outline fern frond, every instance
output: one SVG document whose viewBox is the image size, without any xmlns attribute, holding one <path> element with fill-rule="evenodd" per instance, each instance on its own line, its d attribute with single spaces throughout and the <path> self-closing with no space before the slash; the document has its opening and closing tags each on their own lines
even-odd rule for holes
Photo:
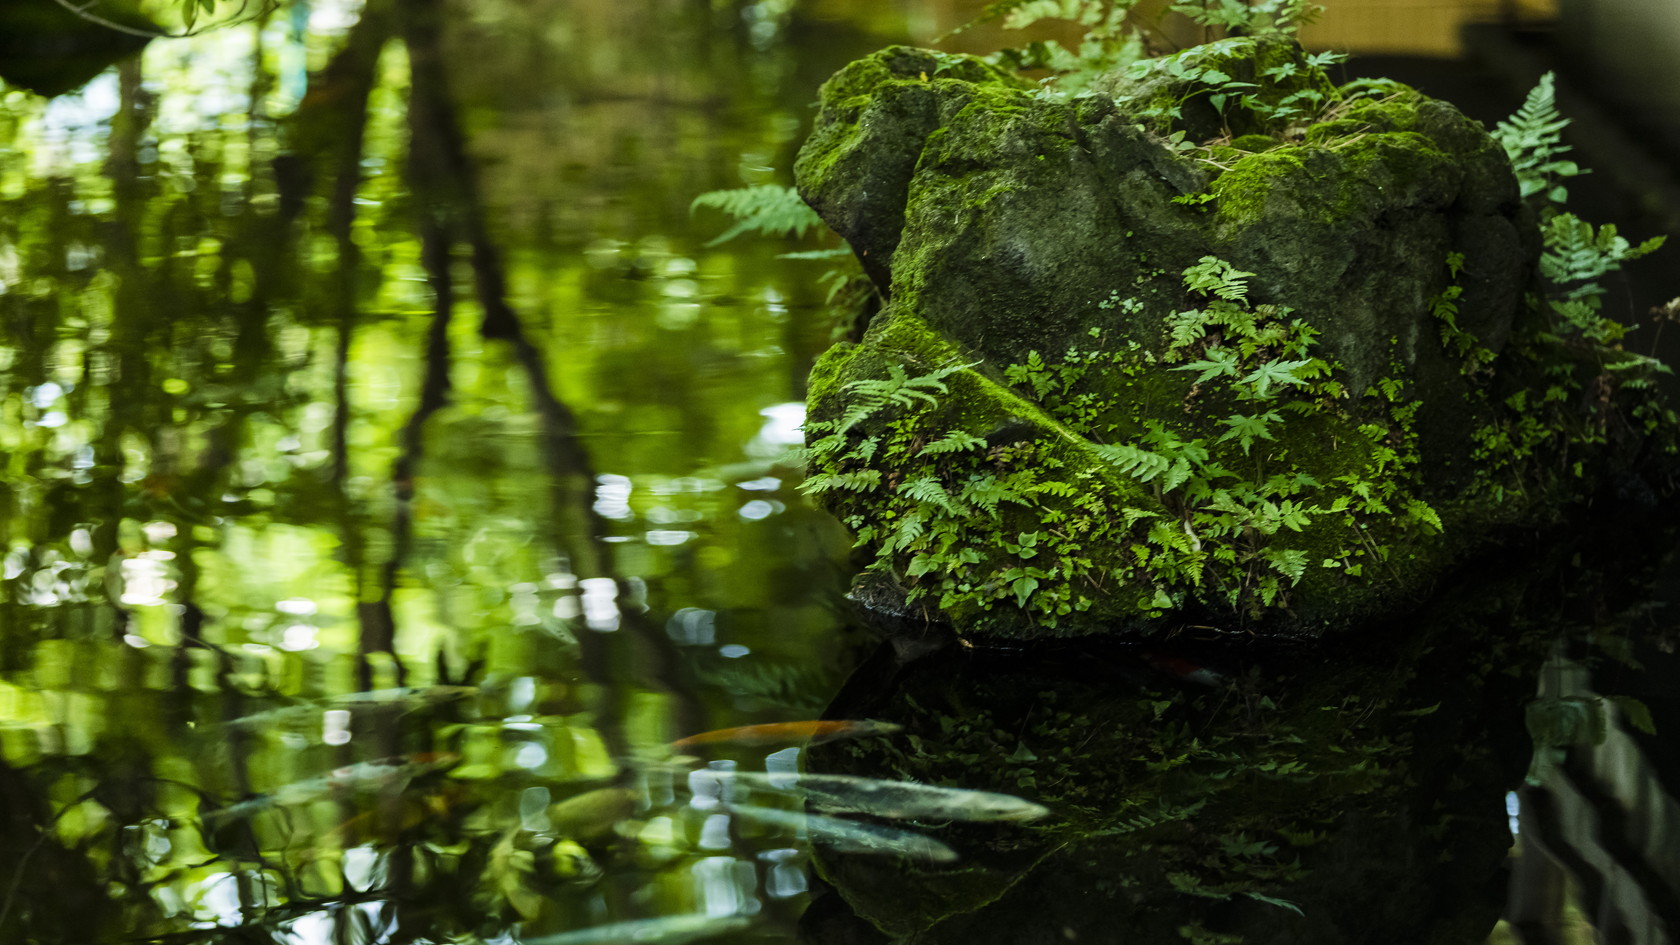
<svg viewBox="0 0 1680 945">
<path fill-rule="evenodd" d="M 957 453 L 986 446 L 987 441 L 962 430 L 952 430 L 944 436 L 924 446 L 920 451 L 920 455 L 938 455 L 950 453 Z"/>
<path fill-rule="evenodd" d="M 1211 321 L 1206 313 L 1197 308 L 1176 313 L 1168 317 L 1167 324 L 1170 332 L 1168 348 L 1173 351 L 1187 347 L 1204 336 Z"/>
<path fill-rule="evenodd" d="M 964 486 L 960 494 L 960 498 L 990 513 L 996 511 L 1000 502 L 1009 501 L 1025 504 L 1025 500 L 1020 491 L 1015 488 L 1017 473 L 1004 480 L 990 474 L 972 477 Z"/>
<path fill-rule="evenodd" d="M 1568 197 L 1565 188 L 1554 185 L 1553 180 L 1587 173 L 1573 162 L 1557 159 L 1572 148 L 1562 143 L 1561 131 L 1570 123 L 1556 110 L 1554 73 L 1544 74 L 1514 116 L 1496 125 L 1493 136 L 1502 146 L 1510 159 L 1524 198 L 1545 192 L 1549 202 L 1560 204 Z"/>
<path fill-rule="evenodd" d="M 1304 574 L 1307 566 L 1307 556 L 1305 551 L 1292 549 L 1266 549 L 1261 554 L 1271 568 L 1290 580 L 1292 584 L 1299 582 Z"/>
<path fill-rule="evenodd" d="M 737 220 L 734 225 L 704 245 L 715 246 L 748 232 L 770 236 L 803 235 L 811 229 L 822 225 L 821 218 L 799 196 L 795 188 L 771 185 L 712 191 L 698 195 L 691 204 L 691 212 L 700 206 L 716 209 Z"/>
<path fill-rule="evenodd" d="M 966 510 L 956 503 L 940 482 L 933 476 L 923 476 L 903 482 L 898 486 L 897 493 L 922 504 L 935 507 L 953 516 L 962 516 L 966 514 Z"/>
<path fill-rule="evenodd" d="M 1567 297 L 1574 300 L 1605 291 L 1595 281 L 1601 277 L 1619 269 L 1623 263 L 1646 255 L 1663 246 L 1666 237 L 1656 236 L 1635 247 L 1619 234 L 1613 224 L 1605 224 L 1595 231 L 1592 225 L 1571 214 L 1561 213 L 1548 220 L 1542 230 L 1544 249 L 1540 262 L 1541 274 L 1555 284 L 1584 283 L 1570 290 Z"/>
<path fill-rule="evenodd" d="M 1253 272 L 1238 270 L 1227 261 L 1211 255 L 1202 257 L 1197 264 L 1184 270 L 1184 283 L 1187 288 L 1233 302 L 1247 301 L 1247 278 L 1253 276 Z"/>
<path fill-rule="evenodd" d="M 1120 472 L 1146 484 L 1168 472 L 1172 464 L 1168 458 L 1141 448 L 1125 444 L 1093 444 L 1093 449 Z"/>
</svg>

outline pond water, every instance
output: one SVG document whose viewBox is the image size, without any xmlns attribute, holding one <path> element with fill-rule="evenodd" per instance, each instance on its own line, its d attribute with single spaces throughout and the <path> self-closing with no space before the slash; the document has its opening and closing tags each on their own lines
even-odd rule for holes
<svg viewBox="0 0 1680 945">
<path fill-rule="evenodd" d="M 1556 625 L 1493 649 L 1453 642 L 1457 620 L 1504 620 L 1510 574 L 1485 574 L 1487 607 L 1441 606 L 1401 675 L 1390 653 L 1053 652 L 1036 659 L 956 650 L 910 664 L 859 626 L 846 604 L 849 537 L 797 491 L 806 370 L 837 332 L 824 316 L 826 263 L 781 255 L 835 246 L 821 238 L 711 242 L 729 221 L 689 204 L 701 191 L 786 181 L 819 81 L 855 56 L 929 30 L 927 7 L 887 5 L 864 14 L 776 3 L 483 2 L 451 6 L 298 0 L 263 22 L 164 43 L 51 101 L 12 89 L 0 105 L 0 941 L 41 943 L 794 942 L 884 941 L 852 913 L 921 941 L 1105 941 L 1103 910 L 1128 901 L 1145 941 L 1293 940 L 1300 858 L 1276 845 L 1332 843 L 1350 870 L 1323 895 L 1406 880 L 1370 926 L 1475 929 L 1500 893 L 1473 885 L 1502 870 L 1510 843 L 1504 799 L 1529 763 L 1523 715 Z M 1560 656 L 1547 698 L 1601 721 L 1607 711 Z M 1054 825 L 1030 834 L 1009 797 L 1046 800 Z M 800 813 L 829 791 L 875 820 Z M 902 798 L 910 782 L 953 784 L 994 793 Z M 1171 909 L 1138 879 L 1194 860 L 1202 873 L 1167 872 Z M 1379 808 L 1399 797 L 1430 812 L 1434 820 L 1384 821 Z M 1271 718 L 1287 702 L 1335 724 Z M 1389 854 L 1429 864 L 1411 872 L 1375 868 Z M 1660 716 L 1665 692 L 1631 687 Z M 1140 719 L 1168 734 L 1133 740 Z"/>
</svg>

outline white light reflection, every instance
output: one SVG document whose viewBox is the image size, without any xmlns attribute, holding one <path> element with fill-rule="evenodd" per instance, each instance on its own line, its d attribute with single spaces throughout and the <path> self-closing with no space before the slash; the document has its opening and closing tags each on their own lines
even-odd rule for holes
<svg viewBox="0 0 1680 945">
<path fill-rule="evenodd" d="M 711 646 L 715 641 L 715 612 L 706 609 L 693 607 L 684 607 L 675 612 L 666 622 L 666 632 L 675 644 L 686 646 Z"/>
<path fill-rule="evenodd" d="M 528 709 L 534 701 L 536 696 L 536 680 L 532 677 L 516 677 L 509 685 L 506 698 L 508 714 L 515 714 L 521 713 Z"/>
<path fill-rule="evenodd" d="M 777 512 L 776 504 L 762 500 L 753 500 L 740 507 L 737 514 L 743 519 L 749 521 L 757 521 L 762 520 Z"/>
<path fill-rule="evenodd" d="M 334 940 L 334 930 L 338 924 L 330 913 L 323 911 L 306 914 L 290 922 L 289 933 L 280 933 L 286 936 L 281 941 L 288 945 L 330 945 Z"/>
<path fill-rule="evenodd" d="M 753 915 L 760 911 L 761 905 L 751 891 L 756 884 L 756 872 L 752 863 L 729 857 L 707 857 L 696 862 L 692 868 L 705 913 L 712 916 Z"/>
<path fill-rule="evenodd" d="M 119 598 L 121 603 L 131 606 L 159 606 L 165 604 L 167 595 L 175 589 L 176 583 L 170 577 L 170 567 L 165 563 L 174 557 L 173 553 L 161 551 L 148 551 L 123 559 L 121 563 L 122 590 Z"/>
<path fill-rule="evenodd" d="M 797 747 L 790 747 L 768 754 L 765 759 L 765 767 L 770 785 L 776 789 L 789 790 L 796 788 L 798 780 L 798 761 L 801 749 Z"/>
<path fill-rule="evenodd" d="M 364 891 L 383 884 L 386 878 L 385 859 L 375 850 L 366 846 L 357 846 L 344 851 L 342 863 L 343 873 L 346 883 L 358 891 Z"/>
<path fill-rule="evenodd" d="M 783 848 L 761 852 L 758 857 L 771 865 L 765 878 L 765 890 L 773 898 L 790 898 L 807 892 L 808 886 L 802 863 L 802 853 L 794 848 Z"/>
<path fill-rule="evenodd" d="M 673 546 L 682 544 L 695 537 L 695 532 L 683 530 L 650 530 L 645 533 L 645 539 L 648 544 L 658 546 Z"/>
<path fill-rule="evenodd" d="M 598 632 L 611 632 L 617 630 L 619 625 L 619 610 L 615 603 L 617 589 L 615 581 L 610 578 L 586 578 L 579 581 L 582 594 L 581 604 L 587 627 Z"/>
<path fill-rule="evenodd" d="M 737 659 L 748 655 L 752 651 L 748 647 L 738 644 L 729 644 L 720 647 L 718 651 L 721 656 L 732 659 Z"/>
<path fill-rule="evenodd" d="M 519 801 L 519 809 L 522 829 L 536 833 L 546 833 L 552 828 L 547 812 L 551 797 L 548 788 L 540 786 L 527 787 L 521 794 Z"/>
<path fill-rule="evenodd" d="M 547 762 L 549 755 L 548 751 L 541 745 L 534 742 L 527 742 L 519 747 L 514 754 L 513 762 L 516 766 L 528 770 L 533 770 L 541 767 Z"/>
<path fill-rule="evenodd" d="M 611 474 L 602 474 L 597 477 L 596 499 L 593 507 L 595 512 L 603 517 L 618 520 L 628 519 L 634 516 L 628 502 L 634 485 L 628 477 Z"/>
<path fill-rule="evenodd" d="M 690 771 L 686 777 L 691 796 L 689 805 L 696 810 L 713 810 L 730 799 L 729 790 L 732 785 L 735 762 L 727 760 L 709 762 L 708 768 Z"/>
<path fill-rule="evenodd" d="M 64 389 L 54 382 L 48 381 L 30 389 L 27 395 L 37 409 L 47 409 L 63 395 Z"/>
<path fill-rule="evenodd" d="M 311 625 L 299 623 L 290 625 L 283 630 L 281 640 L 279 644 L 280 648 L 287 651 L 295 652 L 317 648 L 320 644 L 318 638 L 318 628 Z"/>
<path fill-rule="evenodd" d="M 1513 838 L 1517 837 L 1519 833 L 1519 823 L 1520 801 L 1518 794 L 1513 791 L 1506 794 L 1505 803 L 1509 824 L 1509 831 Z"/>
<path fill-rule="evenodd" d="M 323 729 L 322 740 L 325 744 L 335 746 L 343 745 L 351 741 L 352 735 L 349 729 L 351 714 L 347 709 L 330 709 L 323 713 Z"/>
<path fill-rule="evenodd" d="M 141 526 L 141 530 L 148 543 L 154 545 L 162 543 L 173 537 L 178 533 L 174 524 L 166 521 L 148 522 Z"/>
<path fill-rule="evenodd" d="M 804 444 L 803 424 L 806 412 L 804 402 L 787 402 L 764 408 L 758 412 L 766 419 L 759 432 L 745 445 L 745 452 L 754 458 L 773 459 L 780 457 L 790 448 Z"/>
<path fill-rule="evenodd" d="M 722 813 L 716 813 L 707 816 L 703 823 L 697 843 L 698 848 L 706 850 L 726 850 L 732 845 L 729 833 L 730 815 Z"/>
<path fill-rule="evenodd" d="M 220 873 L 208 878 L 198 886 L 193 912 L 195 918 L 212 921 L 219 925 L 239 925 L 242 921 L 241 904 L 236 876 L 230 873 Z"/>
</svg>

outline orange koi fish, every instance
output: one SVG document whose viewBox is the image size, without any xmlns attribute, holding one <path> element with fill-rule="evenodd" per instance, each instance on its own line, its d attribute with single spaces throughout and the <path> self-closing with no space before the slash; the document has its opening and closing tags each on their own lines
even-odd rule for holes
<svg viewBox="0 0 1680 945">
<path fill-rule="evenodd" d="M 902 726 L 892 723 L 870 720 L 817 720 L 749 725 L 704 732 L 688 736 L 670 743 L 670 749 L 679 752 L 706 745 L 727 744 L 750 746 L 796 742 L 815 744 L 842 738 L 854 738 L 893 734 L 902 730 Z"/>
</svg>

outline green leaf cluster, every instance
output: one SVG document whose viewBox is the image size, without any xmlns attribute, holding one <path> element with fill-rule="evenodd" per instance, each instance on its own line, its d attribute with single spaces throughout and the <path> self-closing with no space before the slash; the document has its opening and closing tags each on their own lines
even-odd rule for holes
<svg viewBox="0 0 1680 945">
<path fill-rule="evenodd" d="M 1502 397 L 1495 419 L 1474 431 L 1479 489 L 1496 502 L 1535 501 L 1588 479 L 1588 466 L 1607 451 L 1620 428 L 1631 426 L 1636 434 L 1655 438 L 1657 448 L 1674 453 L 1680 419 L 1657 393 L 1655 377 L 1672 371 L 1656 358 L 1623 349 L 1622 342 L 1631 327 L 1603 314 L 1604 280 L 1626 263 L 1658 250 L 1665 240 L 1659 236 L 1633 245 L 1611 225 L 1597 227 L 1560 208 L 1568 193 L 1557 181 L 1586 172 L 1560 156 L 1569 150 L 1561 136 L 1568 122 L 1556 111 L 1553 76 L 1545 75 L 1516 114 L 1494 132 L 1506 150 L 1525 196 L 1538 203 L 1543 247 L 1536 290 L 1528 299 L 1540 328 L 1519 334 L 1513 347 L 1514 358 L 1537 371 L 1540 381 Z M 1437 317 L 1457 295 L 1437 302 Z"/>
<path fill-rule="evenodd" d="M 947 608 L 1014 606 L 1048 629 L 1120 588 L 1137 588 L 1136 612 L 1155 615 L 1195 599 L 1221 603 L 1249 618 L 1281 605 L 1311 568 L 1333 569 L 1355 579 L 1390 552 L 1371 532 L 1439 532 L 1440 516 L 1407 488 L 1417 457 L 1409 424 L 1416 405 L 1391 403 L 1392 426 L 1335 421 L 1345 437 L 1335 461 L 1327 464 L 1317 430 L 1324 416 L 1343 417 L 1337 402 L 1346 396 L 1331 364 L 1312 355 L 1316 332 L 1284 307 L 1250 302 L 1247 272 L 1210 256 L 1183 271 L 1185 289 L 1202 303 L 1173 317 L 1161 358 L 1135 342 L 1048 358 L 1035 350 L 1003 376 L 1048 413 L 1015 429 L 953 429 L 946 400 L 967 398 L 951 385 L 991 385 L 964 363 L 913 375 L 900 364 L 887 365 L 884 377 L 845 384 L 835 419 L 808 423 L 809 494 L 827 494 L 862 545 L 875 552 L 869 568 L 889 573 L 916 598 Z M 1114 398 L 1114 377 L 1149 384 L 1164 362 L 1196 376 L 1183 409 L 1141 418 Z"/>
<path fill-rule="evenodd" d="M 1220 117 L 1224 125 L 1218 138 L 1234 138 L 1233 124 L 1240 124 L 1249 130 L 1284 135 L 1320 118 L 1343 99 L 1329 87 L 1327 78 L 1321 84 L 1310 80 L 1323 77 L 1323 68 L 1346 59 L 1345 55 L 1329 52 L 1310 54 L 1300 61 L 1289 60 L 1262 70 L 1255 81 L 1239 80 L 1219 66 L 1206 64 L 1251 55 L 1254 41 L 1248 34 L 1219 40 L 1176 53 L 1133 63 L 1127 73 L 1134 82 L 1161 75 L 1183 90 L 1175 96 L 1138 103 L 1137 115 L 1145 124 L 1165 136 L 1170 146 L 1181 153 L 1202 150 L 1202 160 L 1212 160 L 1203 142 L 1188 140 L 1182 130 L 1175 130 L 1190 103 L 1203 99 Z"/>
<path fill-rule="evenodd" d="M 1174 4 L 1172 11 L 1186 16 L 1202 27 L 1254 35 L 1278 34 L 1293 35 L 1302 27 L 1316 21 L 1325 9 L 1321 5 L 1305 0 L 1188 0 Z"/>
</svg>

